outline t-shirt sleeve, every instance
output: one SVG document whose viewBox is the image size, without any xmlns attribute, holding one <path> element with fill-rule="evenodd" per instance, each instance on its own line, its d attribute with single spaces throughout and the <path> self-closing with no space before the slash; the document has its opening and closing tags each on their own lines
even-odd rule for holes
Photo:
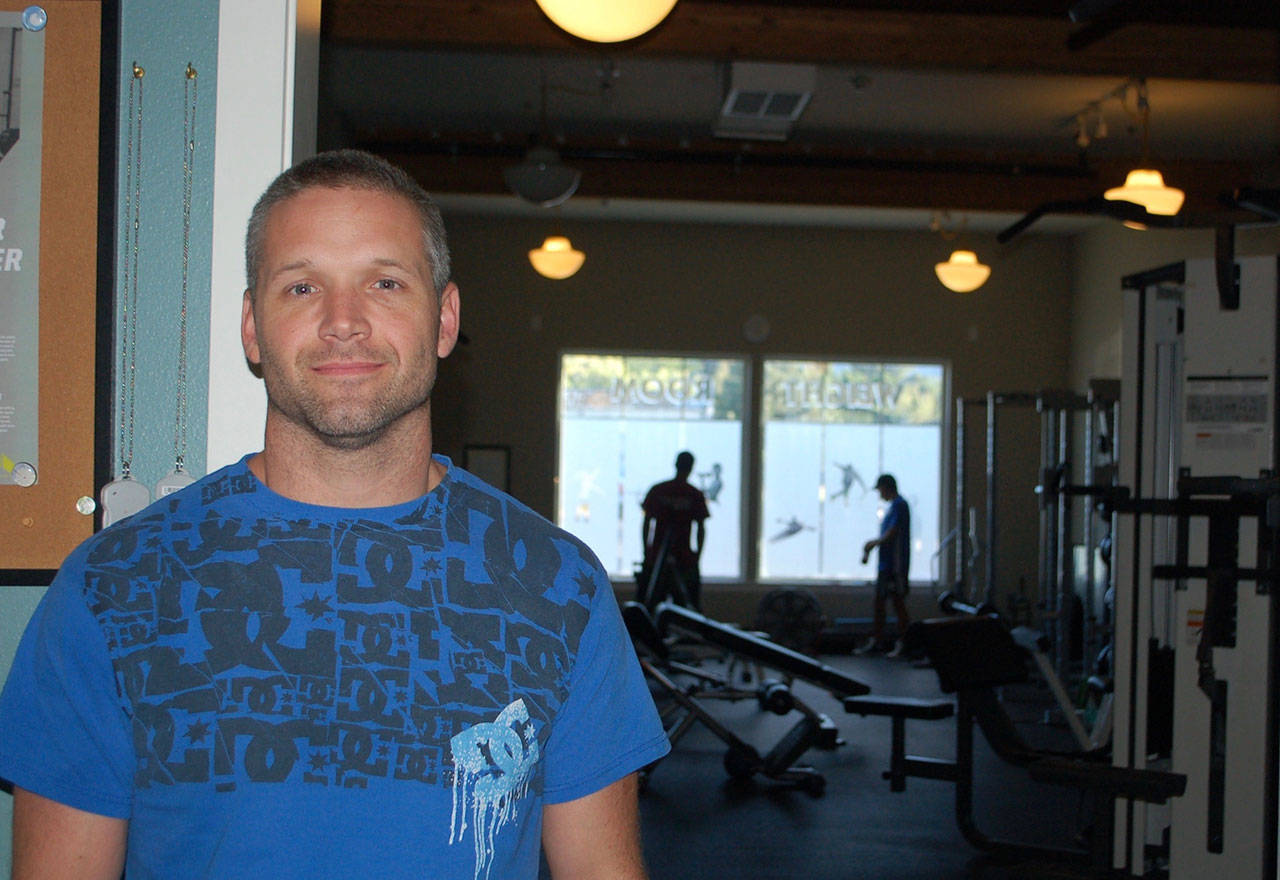
<svg viewBox="0 0 1280 880">
<path fill-rule="evenodd" d="M 630 640 L 627 636 L 611 584 L 593 558 L 595 587 L 589 620 L 581 639 L 571 675 L 568 698 L 558 714 L 547 748 L 544 798 L 549 804 L 569 801 L 591 794 L 667 754 L 670 747 Z"/>
<path fill-rule="evenodd" d="M 900 520 L 901 507 L 897 498 L 889 506 L 882 524 L 882 534 L 886 533 L 894 526 L 898 525 Z"/>
<path fill-rule="evenodd" d="M 72 562 L 67 563 L 43 597 L 25 631 L 0 698 L 0 777 L 15 785 L 68 806 L 106 816 L 129 818 L 131 807 L 133 751 L 127 718 L 119 701 L 104 635 L 84 601 L 82 590 L 83 574 Z"/>
<path fill-rule="evenodd" d="M 653 516 L 656 512 L 656 503 L 654 495 L 654 489 L 651 487 L 647 492 L 641 504 L 643 511 L 647 514 Z"/>
</svg>

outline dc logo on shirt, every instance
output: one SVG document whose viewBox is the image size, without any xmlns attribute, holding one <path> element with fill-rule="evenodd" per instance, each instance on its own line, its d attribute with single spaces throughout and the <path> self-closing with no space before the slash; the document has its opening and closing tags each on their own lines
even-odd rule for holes
<svg viewBox="0 0 1280 880">
<path fill-rule="evenodd" d="M 461 841 L 467 830 L 469 815 L 476 856 L 476 878 L 487 877 L 494 856 L 496 835 L 515 817 L 514 803 L 526 795 L 533 769 L 539 759 L 539 748 L 527 707 L 521 699 L 517 699 L 500 712 L 494 722 L 479 723 L 456 735 L 450 741 L 455 766 L 450 844 Z"/>
</svg>

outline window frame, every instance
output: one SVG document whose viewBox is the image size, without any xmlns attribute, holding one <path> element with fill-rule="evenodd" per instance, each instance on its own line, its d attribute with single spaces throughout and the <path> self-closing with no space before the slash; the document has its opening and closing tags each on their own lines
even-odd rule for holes
<svg viewBox="0 0 1280 880">
<path fill-rule="evenodd" d="M 736 361 L 742 364 L 743 374 L 742 411 L 739 418 L 739 462 L 737 478 L 742 489 L 738 492 L 737 514 L 738 520 L 737 576 L 702 575 L 702 584 L 749 584 L 755 574 L 747 568 L 754 556 L 743 542 L 747 526 L 746 518 L 751 508 L 752 468 L 748 453 L 753 452 L 748 433 L 755 418 L 755 381 L 753 356 L 745 352 L 665 351 L 571 347 L 562 349 L 557 354 L 556 415 L 554 519 L 559 527 L 573 533 L 572 524 L 559 523 L 565 487 L 560 471 L 563 443 L 564 396 L 562 392 L 564 360 L 570 356 Z M 615 572 L 608 572 L 614 584 L 627 584 L 626 575 Z M 636 528 L 636 562 L 641 558 L 640 531 Z M 672 465 L 662 480 L 674 474 L 674 456 L 680 450 L 672 450 Z M 710 540 L 714 540 L 715 520 L 708 525 Z"/>
<path fill-rule="evenodd" d="M 842 354 L 766 353 L 737 350 L 723 351 L 618 349 L 574 346 L 558 350 L 555 391 L 556 400 L 554 502 L 555 519 L 559 519 L 565 487 L 560 470 L 563 441 L 564 397 L 562 393 L 564 361 L 567 356 L 713 360 L 739 361 L 743 366 L 744 393 L 740 423 L 741 450 L 738 478 L 742 487 L 738 499 L 738 577 L 702 576 L 703 583 L 768 588 L 789 584 L 806 587 L 835 586 L 862 583 L 863 578 L 817 577 L 764 577 L 760 575 L 764 479 L 763 435 L 764 431 L 764 375 L 766 362 L 791 361 L 888 365 L 900 364 L 936 367 L 941 370 L 937 512 L 938 546 L 931 551 L 931 563 L 922 575 L 917 566 L 910 581 L 914 585 L 934 584 L 936 567 L 938 584 L 944 580 L 949 563 L 940 553 L 950 512 L 947 491 L 955 454 L 951 444 L 953 411 L 953 369 L 949 358 L 935 357 L 884 356 Z M 625 575 L 609 573 L 615 584 L 631 585 Z M 637 533 L 636 556 L 638 561 L 641 552 Z M 709 527 L 710 540 L 714 540 L 714 522 Z M 571 523 L 560 526 L 573 532 Z"/>
<path fill-rule="evenodd" d="M 752 566 L 751 579 L 743 584 L 771 588 L 786 585 L 809 587 L 835 586 L 871 581 L 875 578 L 845 577 L 762 576 L 760 570 L 762 557 L 761 544 L 764 539 L 763 518 L 765 482 L 764 466 L 765 394 L 766 363 L 791 361 L 820 363 L 929 366 L 941 369 L 937 499 L 938 503 L 936 528 L 939 542 L 930 559 L 937 559 L 939 584 L 943 581 L 946 563 L 940 553 L 949 516 L 947 488 L 954 452 L 950 445 L 952 412 L 952 367 L 950 359 L 900 356 L 797 354 L 758 354 L 750 356 L 760 380 L 752 387 L 754 440 L 752 444 L 755 483 L 751 510 L 754 520 L 754 530 L 749 539 L 753 552 L 748 555 Z M 918 566 L 909 581 L 914 585 L 934 584 L 933 564 L 928 567 L 927 578 L 921 579 Z M 916 513 L 913 509 L 911 518 L 916 522 Z"/>
</svg>

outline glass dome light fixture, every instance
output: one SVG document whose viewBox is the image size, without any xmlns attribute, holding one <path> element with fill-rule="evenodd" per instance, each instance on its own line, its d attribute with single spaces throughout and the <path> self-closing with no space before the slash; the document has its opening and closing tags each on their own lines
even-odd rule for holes
<svg viewBox="0 0 1280 880">
<path fill-rule="evenodd" d="M 1157 170 L 1146 168 L 1138 168 L 1129 172 L 1123 186 L 1111 188 L 1105 191 L 1104 197 L 1109 200 L 1123 200 L 1139 204 L 1150 214 L 1166 216 L 1176 215 L 1182 206 L 1185 196 L 1182 190 L 1164 185 L 1162 174 Z"/>
<path fill-rule="evenodd" d="M 1136 84 L 1138 113 L 1142 136 L 1142 167 L 1129 171 L 1123 186 L 1110 188 L 1103 193 L 1106 200 L 1124 200 L 1140 205 L 1151 215 L 1175 216 L 1182 207 L 1185 196 L 1183 190 L 1165 185 L 1161 172 L 1150 167 L 1150 145 L 1149 124 L 1150 108 L 1145 82 L 1140 80 Z M 1135 228 L 1143 228 L 1138 224 L 1130 224 Z"/>
<path fill-rule="evenodd" d="M 538 5 L 553 23 L 574 36 L 593 42 L 612 43 L 633 39 L 651 30 L 666 18 L 677 0 L 537 0 Z"/>
<path fill-rule="evenodd" d="M 540 248 L 529 250 L 528 255 L 530 263 L 539 274 L 552 280 L 561 280 L 571 277 L 580 269 L 585 260 L 584 252 L 574 249 L 569 239 L 564 236 L 554 235 L 546 238 Z"/>
<path fill-rule="evenodd" d="M 982 286 L 989 278 L 991 271 L 990 266 L 980 263 L 972 250 L 957 250 L 952 252 L 948 261 L 935 264 L 935 272 L 940 282 L 951 291 L 962 293 L 972 292 Z"/>
</svg>

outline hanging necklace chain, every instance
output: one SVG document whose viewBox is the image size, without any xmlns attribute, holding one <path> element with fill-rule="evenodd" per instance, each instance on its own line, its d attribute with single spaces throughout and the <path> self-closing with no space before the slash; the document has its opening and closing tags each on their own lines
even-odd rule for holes
<svg viewBox="0 0 1280 880">
<path fill-rule="evenodd" d="M 142 184 L 141 167 L 143 128 L 143 80 L 145 70 L 133 62 L 129 84 L 127 120 L 128 128 L 126 151 L 124 266 L 122 276 L 121 300 L 123 304 L 120 391 L 120 476 L 126 479 L 130 477 L 134 449 L 137 351 L 137 320 L 140 212 Z"/>
<path fill-rule="evenodd" d="M 187 450 L 188 426 L 187 338 L 191 219 L 193 195 L 193 179 L 196 138 L 196 112 L 198 96 L 197 70 L 189 62 L 185 70 L 183 116 L 182 260 L 178 368 L 174 444 L 175 470 L 184 471 Z"/>
</svg>

